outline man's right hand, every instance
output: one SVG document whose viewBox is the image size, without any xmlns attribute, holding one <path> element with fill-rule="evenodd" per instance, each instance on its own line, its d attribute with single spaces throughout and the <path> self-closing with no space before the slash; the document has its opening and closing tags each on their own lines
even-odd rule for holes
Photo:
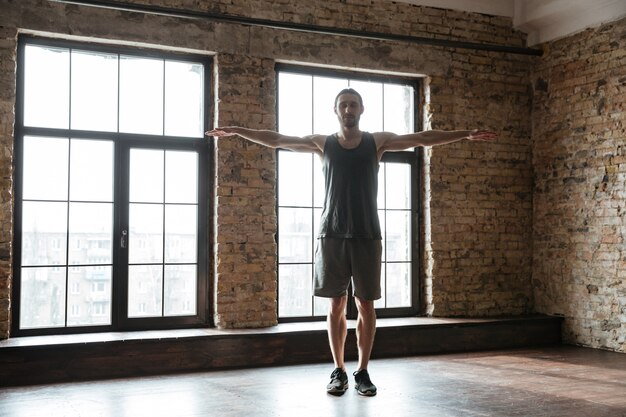
<svg viewBox="0 0 626 417">
<path fill-rule="evenodd" d="M 213 129 L 206 132 L 205 133 L 206 136 L 223 137 L 236 135 L 237 134 L 236 129 L 235 127 L 218 127 Z"/>
</svg>

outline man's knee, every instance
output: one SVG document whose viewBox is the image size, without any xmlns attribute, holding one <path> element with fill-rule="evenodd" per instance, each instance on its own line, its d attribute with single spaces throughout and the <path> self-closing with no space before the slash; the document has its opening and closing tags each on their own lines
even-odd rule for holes
<svg viewBox="0 0 626 417">
<path fill-rule="evenodd" d="M 347 296 L 343 296 L 339 297 L 336 297 L 330 298 L 329 303 L 329 314 L 333 315 L 337 315 L 344 314 L 345 312 L 346 307 L 347 303 Z"/>
<path fill-rule="evenodd" d="M 374 300 L 366 300 L 356 297 L 355 296 L 355 300 L 359 314 L 364 315 L 375 314 Z"/>
</svg>

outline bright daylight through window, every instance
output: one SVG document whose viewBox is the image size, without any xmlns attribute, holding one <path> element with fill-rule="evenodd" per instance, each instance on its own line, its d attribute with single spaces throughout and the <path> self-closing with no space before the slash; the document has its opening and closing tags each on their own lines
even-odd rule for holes
<svg viewBox="0 0 626 417">
<path fill-rule="evenodd" d="M 280 150 L 279 154 L 278 199 L 279 256 L 279 318 L 302 318 L 326 315 L 327 300 L 313 296 L 313 273 L 318 224 L 323 202 L 324 186 L 321 163 L 317 155 Z M 361 131 L 391 131 L 399 134 L 413 132 L 415 128 L 415 107 L 414 100 L 416 83 L 404 81 L 375 81 L 337 75 L 316 75 L 285 69 L 278 72 L 278 111 L 279 131 L 284 134 L 299 136 L 314 134 L 331 134 L 337 131 L 338 123 L 333 108 L 335 96 L 342 88 L 353 87 L 363 96 L 365 111 L 361 119 Z M 415 298 L 414 215 L 415 152 L 407 152 L 402 155 L 386 155 L 380 165 L 378 205 L 383 238 L 382 290 L 383 298 L 375 303 L 376 309 L 414 308 Z"/>
<path fill-rule="evenodd" d="M 19 307 L 18 330 L 105 326 L 127 325 L 132 318 L 194 317 L 198 315 L 198 277 L 204 261 L 199 255 L 201 213 L 207 210 L 200 195 L 204 168 L 205 92 L 207 63 L 201 60 L 148 56 L 107 48 L 92 48 L 71 43 L 22 40 L 20 49 L 21 91 L 22 103 L 16 142 L 18 165 L 17 222 Z"/>
</svg>

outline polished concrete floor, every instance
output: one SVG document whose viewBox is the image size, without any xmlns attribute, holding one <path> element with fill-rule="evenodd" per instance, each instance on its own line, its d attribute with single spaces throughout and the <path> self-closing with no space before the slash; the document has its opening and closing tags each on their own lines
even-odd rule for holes
<svg viewBox="0 0 626 417">
<path fill-rule="evenodd" d="M 374 416 L 389 417 L 417 416 L 442 417 L 506 416 L 585 417 L 626 417 L 626 354 L 566 346 L 535 349 L 513 350 L 375 360 L 370 365 L 370 373 L 379 390 L 376 397 L 360 397 L 353 388 L 352 377 L 350 390 L 340 398 L 327 395 L 324 389 L 333 366 L 327 364 L 306 365 L 236 370 L 10 388 L 0 389 L 0 417 L 104 416 L 121 417 L 129 416 L 170 417 L 205 416 L 259 417 L 280 416 L 311 417 L 333 416 L 360 417 Z M 356 364 L 349 362 L 349 372 Z"/>
</svg>

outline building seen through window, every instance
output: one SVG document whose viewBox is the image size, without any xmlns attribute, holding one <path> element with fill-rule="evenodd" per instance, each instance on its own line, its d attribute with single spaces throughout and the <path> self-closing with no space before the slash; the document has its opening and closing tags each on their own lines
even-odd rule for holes
<svg viewBox="0 0 626 417">
<path fill-rule="evenodd" d="M 19 107 L 16 143 L 18 170 L 16 220 L 19 225 L 17 279 L 19 301 L 16 333 L 27 330 L 120 325 L 126 327 L 133 325 L 132 319 L 178 317 L 200 318 L 198 304 L 202 270 L 206 270 L 206 256 L 199 254 L 198 247 L 204 235 L 206 203 L 200 194 L 204 187 L 208 147 L 203 136 L 206 125 L 205 87 L 209 62 L 184 56 L 171 57 L 68 42 L 21 38 L 19 52 Z"/>
</svg>

